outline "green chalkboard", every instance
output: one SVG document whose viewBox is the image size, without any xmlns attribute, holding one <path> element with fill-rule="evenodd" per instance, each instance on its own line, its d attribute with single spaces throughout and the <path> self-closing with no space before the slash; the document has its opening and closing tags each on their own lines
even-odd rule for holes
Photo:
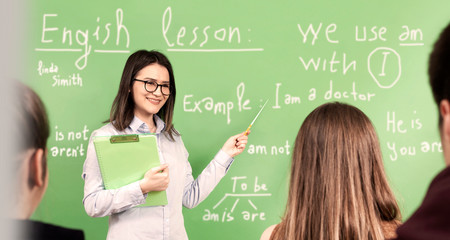
<svg viewBox="0 0 450 240">
<path fill-rule="evenodd" d="M 229 136 L 244 131 L 265 100 L 269 99 L 266 109 L 254 125 L 246 151 L 236 159 L 228 173 L 208 198 L 196 208 L 184 211 L 186 229 L 191 239 L 257 239 L 266 227 L 279 221 L 285 205 L 290 156 L 297 131 L 306 115 L 317 106 L 327 101 L 343 101 L 361 108 L 372 120 L 379 135 L 388 176 L 406 220 L 420 203 L 431 180 L 444 166 L 437 127 L 437 114 L 427 82 L 427 57 L 440 31 L 449 21 L 450 2 L 446 0 L 415 1 L 399 0 L 363 1 L 359 0 L 277 1 L 211 1 L 199 0 L 177 1 L 58 1 L 29 1 L 27 12 L 26 62 L 20 76 L 41 95 L 50 115 L 51 133 L 48 146 L 50 179 L 48 191 L 32 218 L 84 230 L 88 240 L 104 239 L 107 231 L 107 218 L 91 218 L 85 213 L 82 202 L 83 194 L 82 167 L 90 134 L 107 119 L 126 59 L 133 52 L 140 49 L 156 49 L 166 54 L 173 64 L 177 86 L 174 125 L 181 132 L 195 176 L 201 172 Z"/>
</svg>

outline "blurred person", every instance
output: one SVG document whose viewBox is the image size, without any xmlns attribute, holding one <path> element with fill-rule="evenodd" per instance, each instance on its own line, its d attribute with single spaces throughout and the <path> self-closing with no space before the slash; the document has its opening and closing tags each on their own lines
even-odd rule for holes
<svg viewBox="0 0 450 240">
<path fill-rule="evenodd" d="M 445 240 L 450 239 L 450 223 L 449 219 L 450 213 L 450 118 L 450 23 L 441 33 L 439 38 L 436 42 L 429 59 L 429 66 L 428 71 L 430 84 L 435 102 L 438 108 L 439 116 L 438 124 L 446 167 L 432 181 L 421 205 L 413 214 L 397 231 L 399 240 L 423 240 L 427 239 L 438 240 Z"/>
<path fill-rule="evenodd" d="M 47 114 L 43 103 L 38 95 L 29 87 L 21 83 L 17 82 L 14 87 L 18 96 L 16 98 L 18 106 L 14 110 L 14 119 L 15 123 L 13 132 L 14 136 L 18 136 L 18 153 L 15 160 L 14 173 L 17 185 L 13 188 L 17 190 L 13 198 L 13 218 L 16 225 L 16 237 L 21 240 L 30 239 L 84 239 L 84 233 L 80 230 L 75 230 L 62 227 L 29 219 L 36 209 L 44 196 L 48 183 L 47 152 L 47 140 L 49 136 L 49 126 Z"/>
</svg>

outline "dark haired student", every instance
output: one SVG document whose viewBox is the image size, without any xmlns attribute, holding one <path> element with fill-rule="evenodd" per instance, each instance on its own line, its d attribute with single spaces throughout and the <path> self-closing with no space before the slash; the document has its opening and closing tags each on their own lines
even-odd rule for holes
<svg viewBox="0 0 450 240">
<path fill-rule="evenodd" d="M 429 79 L 433 95 L 439 111 L 439 127 L 445 162 L 447 167 L 438 174 L 431 183 L 424 199 L 421 205 L 416 211 L 397 231 L 398 239 L 413 240 L 446 240 L 450 239 L 450 141 L 450 23 L 442 32 L 439 38 L 435 44 L 429 60 L 429 70 L 428 68 Z"/>
<path fill-rule="evenodd" d="M 176 92 L 174 75 L 171 64 L 161 52 L 140 50 L 132 54 L 128 59 L 125 65 L 117 95 L 112 105 L 109 123 L 92 133 L 83 170 L 82 176 L 85 182 L 83 203 L 87 214 L 93 217 L 109 216 L 109 225 L 107 239 L 187 239 L 182 212 L 182 206 L 193 208 L 206 198 L 226 173 L 233 161 L 233 157 L 243 152 L 248 138 L 243 133 L 230 137 L 202 173 L 194 180 L 191 167 L 188 160 L 188 153 L 179 134 L 175 129 L 172 122 Z M 161 163 L 160 167 L 148 170 L 143 179 L 115 190 L 105 190 L 92 140 L 92 136 L 100 136 L 130 134 L 138 133 L 156 133 L 160 154 Z M 168 204 L 163 206 L 143 207 L 134 207 L 145 202 L 148 192 L 166 190 Z M 128 159 L 123 159 L 125 164 Z"/>
<path fill-rule="evenodd" d="M 14 88 L 16 96 L 13 117 L 14 121 L 13 130 L 14 136 L 18 138 L 19 144 L 18 152 L 15 165 L 14 174 L 17 180 L 15 189 L 19 192 L 12 196 L 14 204 L 13 211 L 13 215 L 16 225 L 15 239 L 26 240 L 58 240 L 62 239 L 69 240 L 84 239 L 84 233 L 80 230 L 70 229 L 29 219 L 38 206 L 44 195 L 48 184 L 47 151 L 47 140 L 49 136 L 49 125 L 45 107 L 39 96 L 31 89 L 27 86 L 21 83 L 15 83 Z"/>
</svg>

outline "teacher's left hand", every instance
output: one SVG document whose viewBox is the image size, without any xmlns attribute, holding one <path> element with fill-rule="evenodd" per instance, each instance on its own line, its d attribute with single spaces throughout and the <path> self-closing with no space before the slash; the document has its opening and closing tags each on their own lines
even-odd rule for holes
<svg viewBox="0 0 450 240">
<path fill-rule="evenodd" d="M 248 140 L 248 136 L 245 135 L 245 132 L 244 132 L 237 135 L 230 137 L 225 143 L 222 148 L 223 151 L 232 157 L 234 157 L 238 155 L 244 151 Z"/>
</svg>

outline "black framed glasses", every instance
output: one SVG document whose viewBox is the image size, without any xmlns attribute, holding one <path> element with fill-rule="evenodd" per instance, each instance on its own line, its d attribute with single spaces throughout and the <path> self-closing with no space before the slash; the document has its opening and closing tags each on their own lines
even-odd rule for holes
<svg viewBox="0 0 450 240">
<path fill-rule="evenodd" d="M 164 95 L 170 95 L 170 85 L 166 84 L 158 84 L 157 82 L 153 81 L 148 81 L 136 79 L 133 79 L 133 81 L 137 81 L 145 83 L 144 84 L 144 88 L 147 92 L 151 93 L 155 92 L 160 86 L 161 93 Z"/>
</svg>

